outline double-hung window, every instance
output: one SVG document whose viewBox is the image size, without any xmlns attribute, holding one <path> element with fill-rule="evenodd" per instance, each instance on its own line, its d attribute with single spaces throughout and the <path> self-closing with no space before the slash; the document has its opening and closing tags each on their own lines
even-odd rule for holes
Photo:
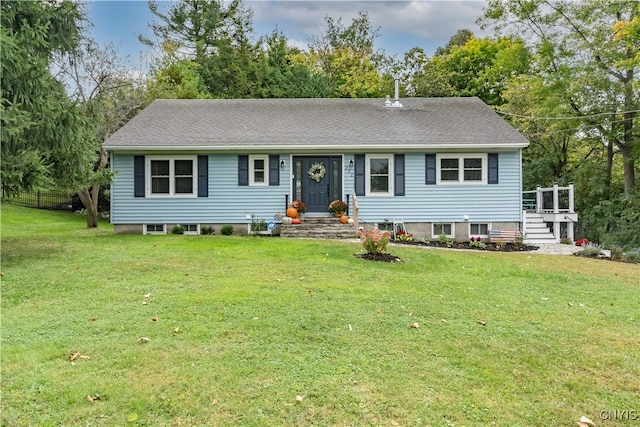
<svg viewBox="0 0 640 427">
<path fill-rule="evenodd" d="M 392 186 L 393 180 L 393 155 L 371 155 L 367 157 L 366 169 L 367 177 L 367 194 L 371 196 L 379 195 L 384 196 L 389 196 L 393 195 L 393 190 Z"/>
<path fill-rule="evenodd" d="M 194 175 L 196 170 L 196 156 L 191 156 L 169 157 L 147 156 L 148 165 L 147 169 L 148 173 L 147 177 L 149 184 L 147 187 L 149 192 L 148 196 L 196 196 L 196 180 Z"/>
<path fill-rule="evenodd" d="M 443 184 L 481 184 L 486 183 L 486 155 L 482 154 L 439 154 L 437 162 L 437 173 L 438 183 Z"/>
<path fill-rule="evenodd" d="M 249 157 L 249 169 L 250 185 L 255 186 L 268 185 L 269 181 L 269 170 L 268 155 L 253 155 Z"/>
</svg>

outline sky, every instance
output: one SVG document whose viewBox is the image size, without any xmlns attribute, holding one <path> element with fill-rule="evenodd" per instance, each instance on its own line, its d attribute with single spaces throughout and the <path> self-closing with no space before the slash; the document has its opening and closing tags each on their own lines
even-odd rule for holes
<svg viewBox="0 0 640 427">
<path fill-rule="evenodd" d="M 255 41 L 262 35 L 270 34 L 276 27 L 282 31 L 292 45 L 305 48 L 310 35 L 318 34 L 326 30 L 325 17 L 342 18 L 343 25 L 348 26 L 360 11 L 366 11 L 373 28 L 379 28 L 379 36 L 376 40 L 376 49 L 382 49 L 387 54 L 402 59 L 404 53 L 415 47 L 421 47 L 428 55 L 432 55 L 438 47 L 443 47 L 459 29 L 469 29 L 477 36 L 486 36 L 475 22 L 482 14 L 485 1 L 479 0 L 458 1 L 454 0 L 390 1 L 343 1 L 329 0 L 321 1 L 245 0 L 244 4 L 253 11 L 253 25 Z M 149 11 L 146 1 L 138 0 L 120 1 L 114 0 L 84 1 L 88 18 L 91 22 L 90 35 L 102 44 L 113 43 L 122 56 L 129 56 L 130 61 L 141 64 L 153 56 L 149 49 L 138 41 L 137 34 L 153 36 L 148 26 L 154 17 Z M 171 2 L 158 2 L 168 7 Z"/>
</svg>

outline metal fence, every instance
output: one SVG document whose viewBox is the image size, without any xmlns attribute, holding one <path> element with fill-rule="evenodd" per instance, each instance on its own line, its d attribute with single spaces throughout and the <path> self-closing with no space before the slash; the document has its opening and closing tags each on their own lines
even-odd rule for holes
<svg viewBox="0 0 640 427">
<path fill-rule="evenodd" d="M 47 191 L 32 191 L 34 192 L 21 193 L 5 200 L 16 205 L 35 208 L 58 210 L 65 210 L 69 211 L 74 210 L 74 201 L 73 196 L 63 192 Z"/>
</svg>

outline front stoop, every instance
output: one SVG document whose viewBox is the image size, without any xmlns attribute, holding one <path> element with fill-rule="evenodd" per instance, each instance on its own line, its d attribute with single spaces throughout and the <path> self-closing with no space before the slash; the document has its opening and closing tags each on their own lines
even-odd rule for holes
<svg viewBox="0 0 640 427">
<path fill-rule="evenodd" d="M 356 237 L 354 224 L 342 224 L 338 218 L 332 217 L 305 217 L 304 214 L 301 220 L 301 224 L 281 224 L 281 237 L 294 238 L 312 238 L 335 239 L 351 239 Z"/>
</svg>

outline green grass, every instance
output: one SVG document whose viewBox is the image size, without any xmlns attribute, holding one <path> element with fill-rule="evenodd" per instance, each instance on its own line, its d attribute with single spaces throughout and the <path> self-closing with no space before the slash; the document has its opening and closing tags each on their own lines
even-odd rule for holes
<svg viewBox="0 0 640 427">
<path fill-rule="evenodd" d="M 87 231 L 83 217 L 2 205 L 2 425 L 246 425 L 331 425 L 532 426 L 573 425 L 583 414 L 601 425 L 632 425 L 632 420 L 600 420 L 600 411 L 640 410 L 640 266 L 574 257 L 513 253 L 461 252 L 390 246 L 388 251 L 404 260 L 400 263 L 375 263 L 352 256 L 362 249 L 357 243 L 229 236 L 115 236 L 109 224 Z M 70 362 L 68 355 L 77 352 L 90 357 Z M 138 343 L 139 337 L 148 337 L 148 344 Z M 90 403 L 88 395 L 101 398 Z"/>
</svg>

